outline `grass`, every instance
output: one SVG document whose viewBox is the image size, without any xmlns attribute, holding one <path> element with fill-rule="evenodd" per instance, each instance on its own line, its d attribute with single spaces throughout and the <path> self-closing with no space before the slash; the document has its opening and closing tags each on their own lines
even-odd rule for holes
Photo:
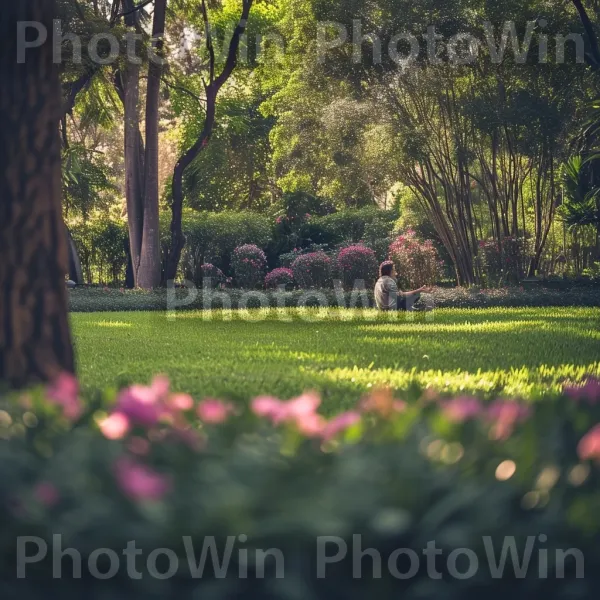
<svg viewBox="0 0 600 600">
<path fill-rule="evenodd" d="M 243 402 L 261 393 L 289 398 L 311 388 L 323 393 L 325 412 L 350 406 L 370 388 L 386 385 L 402 391 L 415 382 L 451 392 L 475 392 L 481 396 L 502 395 L 537 399 L 558 389 L 565 380 L 579 380 L 588 373 L 600 376 L 600 310 L 593 308 L 497 308 L 480 310 L 444 309 L 429 315 L 417 314 L 411 323 L 403 316 L 393 321 L 372 311 L 362 311 L 362 319 L 353 319 L 358 313 L 330 309 L 326 317 L 315 310 L 292 311 L 292 322 L 281 322 L 274 311 L 250 311 L 254 322 L 244 321 L 234 311 L 232 321 L 224 320 L 222 312 L 181 312 L 170 322 L 162 312 L 87 313 L 71 315 L 79 363 L 79 373 L 84 388 L 105 388 L 109 385 L 148 381 L 154 373 L 168 373 L 175 389 L 192 393 L 196 397 L 214 396 Z"/>
</svg>

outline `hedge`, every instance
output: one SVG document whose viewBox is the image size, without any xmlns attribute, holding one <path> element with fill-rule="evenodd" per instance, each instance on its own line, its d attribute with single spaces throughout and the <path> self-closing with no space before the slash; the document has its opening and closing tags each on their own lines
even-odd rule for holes
<svg viewBox="0 0 600 600">
<path fill-rule="evenodd" d="M 572 306 L 591 307 L 600 307 L 600 293 L 598 289 L 587 289 L 564 291 L 544 290 L 523 290 L 516 288 L 507 288 L 496 290 L 471 290 L 464 288 L 434 288 L 431 294 L 425 295 L 428 305 L 438 308 L 462 308 Z M 167 290 L 163 289 L 150 292 L 135 290 L 104 288 L 77 288 L 69 292 L 70 312 L 134 311 L 165 311 L 167 307 Z M 341 298 L 345 307 L 354 306 L 360 308 L 363 304 L 374 305 L 372 290 L 349 292 L 336 291 L 330 288 L 321 290 L 296 290 L 288 292 L 283 297 L 272 291 L 262 292 L 270 307 L 278 307 L 283 301 L 287 307 L 296 307 L 301 302 L 309 306 L 319 306 L 321 301 L 332 307 L 339 307 Z M 225 291 L 232 304 L 233 310 L 238 307 L 243 297 L 248 299 L 246 308 L 259 307 L 260 303 L 256 296 L 247 297 L 242 290 L 229 289 Z M 194 301 L 178 310 L 203 310 L 204 304 L 202 289 L 198 289 Z M 172 292 L 180 299 L 189 298 L 189 291 L 185 289 L 178 289 Z M 215 295 L 214 308 L 222 306 Z"/>
</svg>

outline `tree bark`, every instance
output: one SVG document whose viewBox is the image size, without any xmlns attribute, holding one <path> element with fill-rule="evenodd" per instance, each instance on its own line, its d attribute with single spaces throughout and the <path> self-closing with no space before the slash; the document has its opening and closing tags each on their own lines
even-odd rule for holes
<svg viewBox="0 0 600 600">
<path fill-rule="evenodd" d="M 144 199 L 143 230 L 140 263 L 138 271 L 138 286 L 148 290 L 159 286 L 161 281 L 161 260 L 159 210 L 159 184 L 158 180 L 159 158 L 159 122 L 160 88 L 163 69 L 162 64 L 164 60 L 164 39 L 167 0 L 156 0 L 154 13 L 153 34 L 154 55 L 150 60 L 148 74 L 146 109 L 146 149 L 144 171 Z"/>
<path fill-rule="evenodd" d="M 129 252 L 127 286 L 133 289 L 137 284 L 137 274 L 139 269 L 143 230 L 143 185 L 144 163 L 144 144 L 139 125 L 140 75 L 141 66 L 132 60 L 127 60 L 122 71 L 117 72 L 115 78 L 115 88 L 123 104 L 124 112 L 124 144 L 125 186 L 129 239 Z M 122 7 L 127 13 L 124 19 L 126 25 L 131 32 L 139 32 L 138 12 L 135 11 L 133 0 L 123 0 Z"/>
<path fill-rule="evenodd" d="M 65 232 L 67 237 L 68 257 L 68 263 L 69 265 L 68 270 L 69 278 L 77 284 L 81 286 L 84 282 L 81 262 L 77 248 L 70 231 L 65 224 Z"/>
<path fill-rule="evenodd" d="M 20 0 L 5 4 L 0 15 L 0 32 L 3 48 L 0 58 L 0 116 L 2 123 L 0 130 L 0 380 L 12 387 L 20 387 L 30 383 L 51 381 L 62 371 L 74 372 L 74 359 L 68 323 L 65 277 L 68 269 L 67 244 L 61 212 L 61 162 L 59 124 L 61 113 L 61 93 L 57 69 L 52 60 L 52 44 L 50 40 L 38 47 L 27 49 L 24 65 L 17 62 L 17 22 L 34 21 L 43 24 L 51 34 L 55 4 L 54 0 Z"/>
</svg>

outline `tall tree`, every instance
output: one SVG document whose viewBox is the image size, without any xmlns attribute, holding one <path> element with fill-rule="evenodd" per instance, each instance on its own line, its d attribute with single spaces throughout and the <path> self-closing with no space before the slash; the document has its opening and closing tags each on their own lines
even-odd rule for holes
<svg viewBox="0 0 600 600">
<path fill-rule="evenodd" d="M 0 58 L 0 113 L 2 120 L 0 137 L 0 379 L 12 386 L 21 386 L 34 381 L 49 381 L 62 371 L 74 371 L 74 359 L 68 323 L 65 275 L 68 269 L 66 244 L 61 213 L 61 158 L 58 125 L 62 108 L 58 72 L 54 64 L 51 41 L 26 50 L 25 60 L 19 60 L 19 46 L 23 46 L 19 22 L 37 22 L 51 33 L 55 4 L 54 0 L 21 0 L 6 4 L 0 14 L 0 32 L 3 48 Z M 30 30 L 27 40 L 35 39 L 36 31 Z"/>
<path fill-rule="evenodd" d="M 211 31 L 206 0 L 201 0 L 201 8 L 204 22 L 209 66 L 209 78 L 205 86 L 206 110 L 203 128 L 195 143 L 182 154 L 175 167 L 172 184 L 172 197 L 171 245 L 166 268 L 166 279 L 170 281 L 176 278 L 179 263 L 185 240 L 182 229 L 183 202 L 184 198 L 183 178 L 186 170 L 208 144 L 212 136 L 215 124 L 217 99 L 220 91 L 233 73 L 237 65 L 238 59 L 238 53 L 242 37 L 245 33 L 250 13 L 254 0 L 242 0 L 242 10 L 240 18 L 230 41 L 226 61 L 220 74 L 216 74 L 216 58 Z"/>
<path fill-rule="evenodd" d="M 159 182 L 158 178 L 159 162 L 159 111 L 161 78 L 163 70 L 164 54 L 164 38 L 167 0 L 155 0 L 153 31 L 153 51 L 149 62 L 146 107 L 146 148 L 144 170 L 144 208 L 142 241 L 140 261 L 137 277 L 137 282 L 140 287 L 148 289 L 156 287 L 160 284 L 161 276 L 159 214 Z"/>
</svg>

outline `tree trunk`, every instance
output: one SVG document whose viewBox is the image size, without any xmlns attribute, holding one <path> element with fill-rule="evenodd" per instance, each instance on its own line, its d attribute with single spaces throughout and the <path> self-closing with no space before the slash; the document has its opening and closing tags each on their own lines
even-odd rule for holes
<svg viewBox="0 0 600 600">
<path fill-rule="evenodd" d="M 76 245 L 69 230 L 65 225 L 67 239 L 68 255 L 69 256 L 68 261 L 69 266 L 68 269 L 69 278 L 77 284 L 81 286 L 84 282 L 81 262 Z"/>
<path fill-rule="evenodd" d="M 135 286 L 137 283 L 137 272 L 139 267 L 142 242 L 143 220 L 143 181 L 142 140 L 139 128 L 139 89 L 140 69 L 139 65 L 128 64 L 123 73 L 124 130 L 125 148 L 124 155 L 125 167 L 126 198 L 130 248 Z"/>
<path fill-rule="evenodd" d="M 143 226 L 143 185 L 144 163 L 144 144 L 139 125 L 140 65 L 128 59 L 122 71 L 117 72 L 115 79 L 115 87 L 124 107 L 124 143 L 125 187 L 129 237 L 129 258 L 127 286 L 131 288 L 137 286 L 137 272 L 139 267 L 142 242 Z M 139 31 L 138 13 L 131 12 L 134 8 L 133 0 L 123 0 L 122 9 L 128 13 L 124 18 L 125 24 L 132 33 Z"/>
<path fill-rule="evenodd" d="M 38 21 L 51 33 L 55 4 L 53 0 L 20 0 L 5 4 L 0 15 L 0 32 L 3 48 L 0 58 L 0 115 L 2 122 L 0 129 L 0 380 L 16 388 L 37 381 L 50 381 L 63 371 L 74 372 L 74 359 L 68 323 L 65 278 L 68 269 L 67 246 L 61 212 L 61 162 L 59 126 L 61 110 L 61 96 L 57 69 L 52 60 L 52 45 L 51 40 L 39 47 L 27 49 L 24 65 L 17 62 L 17 22 Z"/>
<path fill-rule="evenodd" d="M 159 186 L 158 179 L 159 157 L 159 117 L 160 89 L 162 73 L 163 50 L 167 0 L 156 0 L 154 13 L 153 38 L 155 49 L 155 57 L 150 60 L 148 75 L 146 110 L 146 150 L 144 170 L 144 206 L 142 243 L 137 283 L 142 288 L 151 289 L 159 286 L 161 281 L 161 260 L 159 210 Z"/>
<path fill-rule="evenodd" d="M 215 55 L 211 35 L 207 36 L 210 59 L 210 81 L 206 88 L 206 114 L 203 130 L 193 146 L 184 153 L 175 166 L 172 184 L 172 196 L 171 245 L 166 265 L 165 278 L 167 282 L 175 280 L 185 240 L 182 229 L 183 199 L 183 177 L 186 169 L 208 145 L 215 125 L 216 103 L 218 95 L 224 84 L 228 81 L 236 67 L 240 42 L 246 28 L 249 16 L 254 0 L 243 0 L 242 14 L 229 45 L 228 55 L 223 70 L 219 76 L 215 78 Z M 202 9 L 204 16 L 206 31 L 210 31 L 206 2 L 202 1 Z"/>
</svg>

